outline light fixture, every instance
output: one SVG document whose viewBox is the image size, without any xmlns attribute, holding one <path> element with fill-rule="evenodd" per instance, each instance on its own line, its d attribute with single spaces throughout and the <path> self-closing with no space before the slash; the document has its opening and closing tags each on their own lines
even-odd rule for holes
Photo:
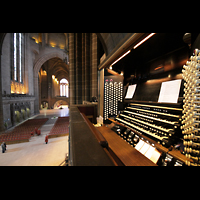
<svg viewBox="0 0 200 200">
<path fill-rule="evenodd" d="M 111 66 L 118 62 L 120 60 L 132 51 L 130 50 L 128 51 L 119 58 L 117 60 L 111 64 Z"/>
<path fill-rule="evenodd" d="M 132 48 L 135 49 L 147 40 L 151 37 L 157 33 L 152 33 L 150 34 L 137 44 Z"/>
<path fill-rule="evenodd" d="M 109 69 L 113 70 L 112 69 L 112 65 L 110 65 Z"/>
<path fill-rule="evenodd" d="M 52 75 L 52 79 L 55 79 L 55 75 Z"/>
<path fill-rule="evenodd" d="M 42 75 L 47 75 L 46 69 L 45 71 L 44 69 Z"/>
</svg>

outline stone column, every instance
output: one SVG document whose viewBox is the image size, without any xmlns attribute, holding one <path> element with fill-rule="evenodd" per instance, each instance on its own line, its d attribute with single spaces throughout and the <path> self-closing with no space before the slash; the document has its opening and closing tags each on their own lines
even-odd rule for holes
<svg viewBox="0 0 200 200">
<path fill-rule="evenodd" d="M 85 33 L 82 33 L 82 101 L 85 101 Z"/>
<path fill-rule="evenodd" d="M 45 47 L 46 43 L 45 33 L 42 33 L 42 47 Z"/>
<path fill-rule="evenodd" d="M 49 43 L 49 39 L 48 35 L 49 37 L 48 33 L 44 33 L 45 35 L 45 45 L 48 45 Z"/>
<path fill-rule="evenodd" d="M 70 95 L 70 105 L 76 104 L 76 77 L 75 60 L 75 34 L 73 33 L 69 33 L 69 77 L 70 89 L 69 87 Z"/>
<path fill-rule="evenodd" d="M 38 85 L 39 87 L 39 82 L 38 73 L 34 72 L 34 94 L 35 98 L 34 105 L 34 112 L 35 116 L 37 114 L 39 114 L 39 89 Z"/>
<path fill-rule="evenodd" d="M 11 104 L 10 105 L 11 117 L 10 115 L 11 126 L 15 126 L 15 104 L 13 103 Z"/>
<path fill-rule="evenodd" d="M 103 118 L 104 112 L 103 114 L 104 100 L 104 69 L 100 70 L 102 71 L 98 71 L 98 110 L 97 115 L 99 116 L 100 114 Z"/>
<path fill-rule="evenodd" d="M 3 118 L 3 108 L 2 93 L 2 81 L 0 81 L 0 134 L 5 130 Z M 0 50 L 0 79 L 2 77 L 1 68 L 1 55 L 2 55 Z"/>
<path fill-rule="evenodd" d="M 90 101 L 90 33 L 85 33 L 85 99 L 86 101 Z"/>
<path fill-rule="evenodd" d="M 76 61 L 76 104 L 82 104 L 82 65 L 81 67 L 82 63 L 82 37 L 81 39 L 82 34 L 80 33 L 76 33 L 76 57 L 75 55 Z"/>
<path fill-rule="evenodd" d="M 91 57 L 92 55 L 91 62 L 91 69 L 92 67 L 91 74 L 91 97 L 97 97 L 98 93 L 98 84 L 97 67 L 97 35 L 95 33 L 91 33 L 91 38 L 92 36 L 91 41 L 92 41 L 91 48 Z"/>
</svg>

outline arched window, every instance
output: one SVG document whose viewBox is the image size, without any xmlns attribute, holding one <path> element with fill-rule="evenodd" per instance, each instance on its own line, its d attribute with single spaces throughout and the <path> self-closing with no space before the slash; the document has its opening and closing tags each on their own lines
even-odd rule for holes
<svg viewBox="0 0 200 200">
<path fill-rule="evenodd" d="M 68 97 L 68 81 L 64 78 L 60 80 L 60 96 L 64 96 Z"/>
<path fill-rule="evenodd" d="M 13 71 L 13 74 L 11 74 L 11 79 L 18 82 L 22 83 L 23 81 L 23 66 L 24 50 L 23 46 L 24 44 L 24 37 L 22 33 L 13 33 L 13 65 L 13 70 L 10 71 Z"/>
<path fill-rule="evenodd" d="M 25 65 L 25 34 L 23 33 L 11 33 L 10 35 L 11 39 L 10 52 L 11 68 L 10 72 L 11 84 L 11 93 L 25 94 L 25 87 L 23 77 L 24 79 Z"/>
</svg>

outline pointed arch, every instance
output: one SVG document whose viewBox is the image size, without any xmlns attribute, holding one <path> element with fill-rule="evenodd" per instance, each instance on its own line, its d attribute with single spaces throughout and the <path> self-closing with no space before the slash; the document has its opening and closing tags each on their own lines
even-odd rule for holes
<svg viewBox="0 0 200 200">
<path fill-rule="evenodd" d="M 63 50 L 62 52 L 56 51 L 57 52 L 52 52 L 45 54 L 41 55 L 37 60 L 35 63 L 34 68 L 34 72 L 37 73 L 38 73 L 42 65 L 48 60 L 52 58 L 57 57 L 61 59 L 62 61 L 67 55 L 63 53 Z"/>
</svg>

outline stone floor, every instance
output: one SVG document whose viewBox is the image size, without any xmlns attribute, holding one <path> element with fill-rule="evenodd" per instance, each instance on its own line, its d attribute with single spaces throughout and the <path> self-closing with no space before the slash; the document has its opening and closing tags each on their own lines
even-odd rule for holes
<svg viewBox="0 0 200 200">
<path fill-rule="evenodd" d="M 38 115 L 33 118 L 41 118 L 48 117 L 49 119 L 41 128 L 41 135 L 32 137 L 29 142 L 7 145 L 7 150 L 4 154 L 0 150 L 0 166 L 57 166 L 63 162 L 68 152 L 68 136 L 53 138 L 49 139 L 49 143 L 47 145 L 45 142 L 45 135 L 49 133 L 54 124 L 57 119 L 56 117 L 60 117 L 69 116 L 69 112 L 68 107 L 64 107 L 62 110 L 58 109 L 48 110 L 41 110 L 39 115 Z"/>
</svg>

